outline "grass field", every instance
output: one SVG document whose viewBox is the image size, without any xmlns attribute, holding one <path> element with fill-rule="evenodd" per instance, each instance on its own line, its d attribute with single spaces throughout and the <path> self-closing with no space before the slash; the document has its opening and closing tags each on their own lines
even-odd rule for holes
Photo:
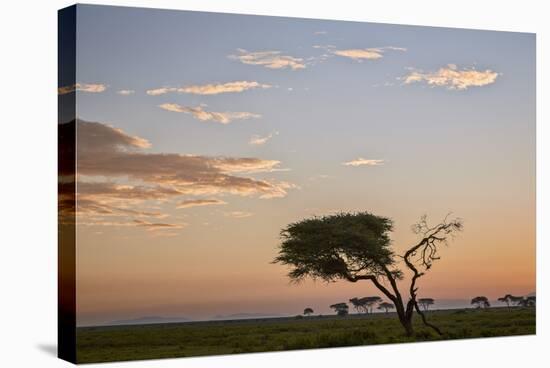
<svg viewBox="0 0 550 368">
<path fill-rule="evenodd" d="M 82 327 L 77 329 L 77 359 L 79 363 L 105 362 L 110 361 L 163 358 L 303 349 L 442 340 L 455 339 L 536 334 L 536 317 L 534 308 L 514 308 L 510 311 L 505 308 L 494 308 L 485 310 L 472 309 L 462 310 L 432 311 L 428 312 L 428 319 L 443 330 L 445 336 L 439 337 L 432 331 L 422 325 L 420 319 L 415 317 L 415 337 L 406 337 L 394 314 L 356 315 L 337 317 L 278 318 L 272 319 L 160 324 L 130 326 L 92 327 Z"/>
</svg>

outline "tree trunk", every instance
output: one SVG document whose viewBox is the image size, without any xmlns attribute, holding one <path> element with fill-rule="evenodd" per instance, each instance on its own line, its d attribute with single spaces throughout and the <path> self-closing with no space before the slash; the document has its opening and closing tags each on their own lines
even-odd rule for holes
<svg viewBox="0 0 550 368">
<path fill-rule="evenodd" d="M 399 299 L 395 305 L 396 311 L 400 322 L 405 331 L 406 336 L 410 337 L 414 335 L 414 331 L 412 323 L 412 312 L 411 314 L 407 314 L 404 307 L 403 303 Z"/>
<path fill-rule="evenodd" d="M 404 317 L 399 319 L 404 329 L 407 336 L 410 337 L 414 335 L 414 330 L 412 324 L 412 318 L 408 318 Z"/>
</svg>

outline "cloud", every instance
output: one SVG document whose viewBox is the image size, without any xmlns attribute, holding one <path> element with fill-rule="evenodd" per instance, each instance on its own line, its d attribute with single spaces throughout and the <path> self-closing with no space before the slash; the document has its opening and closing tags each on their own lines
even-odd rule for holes
<svg viewBox="0 0 550 368">
<path fill-rule="evenodd" d="M 172 92 L 177 92 L 178 88 L 176 87 L 159 87 L 161 88 L 151 89 L 150 89 L 145 92 L 149 95 L 154 96 L 166 94 Z"/>
<path fill-rule="evenodd" d="M 253 65 L 259 65 L 271 69 L 284 69 L 289 68 L 293 70 L 297 70 L 306 68 L 306 64 L 303 59 L 287 55 L 283 55 L 281 51 L 262 51 L 252 52 L 242 49 L 238 49 L 238 55 L 228 55 L 229 59 L 237 60 L 244 64 Z"/>
<path fill-rule="evenodd" d="M 175 229 L 180 229 L 186 226 L 186 224 L 181 224 L 159 223 L 154 223 L 142 220 L 137 220 L 137 219 L 132 222 L 137 226 L 147 228 L 147 230 L 152 231 L 170 229 L 168 230 Z"/>
<path fill-rule="evenodd" d="M 255 146 L 263 145 L 269 141 L 273 136 L 278 135 L 278 132 L 274 132 L 269 134 L 266 136 L 262 137 L 258 135 L 254 135 L 250 138 L 249 143 L 251 145 L 257 145 Z"/>
<path fill-rule="evenodd" d="M 344 57 L 350 58 L 356 61 L 370 60 L 374 60 L 379 59 L 383 57 L 385 52 L 389 50 L 394 51 L 406 51 L 406 48 L 390 46 L 386 46 L 384 47 L 369 48 L 359 49 L 347 49 L 337 50 L 332 47 L 328 47 L 333 54 Z"/>
<path fill-rule="evenodd" d="M 241 211 L 231 211 L 233 212 L 228 212 L 224 213 L 224 216 L 234 218 L 245 218 L 253 216 L 253 213 Z"/>
<path fill-rule="evenodd" d="M 119 90 L 118 89 L 117 94 L 122 95 L 130 95 L 135 93 L 135 90 L 123 89 L 124 90 Z"/>
<path fill-rule="evenodd" d="M 106 151 L 133 150 L 147 148 L 151 146 L 150 142 L 142 138 L 128 134 L 120 129 L 112 127 L 110 125 L 79 120 L 78 126 L 77 145 L 78 152 L 101 152 Z"/>
<path fill-rule="evenodd" d="M 171 103 L 165 103 L 158 106 L 161 108 L 168 111 L 182 113 L 192 114 L 195 119 L 202 121 L 214 121 L 223 124 L 228 124 L 235 120 L 244 120 L 254 118 L 260 118 L 261 115 L 249 112 L 218 112 L 208 111 L 204 110 L 202 106 L 191 107 L 183 106 L 177 104 Z"/>
<path fill-rule="evenodd" d="M 326 31 L 316 31 L 315 30 L 314 35 L 325 35 L 329 33 Z"/>
<path fill-rule="evenodd" d="M 217 199 L 197 199 L 195 200 L 186 200 L 178 203 L 177 208 L 186 208 L 202 206 L 220 205 L 224 205 L 228 203 L 227 202 Z"/>
<path fill-rule="evenodd" d="M 77 84 L 67 86 L 59 87 L 58 90 L 58 95 L 62 95 L 74 92 L 74 91 L 78 91 L 92 93 L 99 93 L 104 92 L 107 88 L 107 86 L 103 84 L 95 84 L 79 83 L 75 83 Z"/>
<path fill-rule="evenodd" d="M 163 87 L 155 89 L 147 90 L 146 94 L 154 96 L 161 95 L 172 92 L 202 95 L 215 95 L 225 93 L 238 93 L 253 89 L 259 88 L 264 89 L 271 88 L 272 86 L 268 84 L 264 84 L 254 81 L 235 81 L 221 84 L 219 83 L 200 85 L 193 85 L 181 87 Z"/>
<path fill-rule="evenodd" d="M 74 197 L 75 183 L 70 180 L 75 168 L 62 165 L 59 169 L 61 178 L 69 178 L 61 183 L 59 193 L 60 223 L 74 223 L 76 213 L 80 225 L 131 226 L 152 229 L 181 229 L 182 225 L 155 222 L 150 220 L 167 217 L 162 208 L 168 203 L 173 203 L 180 208 L 204 205 L 220 205 L 226 202 L 214 197 L 218 195 L 235 195 L 267 199 L 284 197 L 290 189 L 296 188 L 295 184 L 267 179 L 257 179 L 249 175 L 260 173 L 268 173 L 280 170 L 280 161 L 249 157 L 204 156 L 166 153 L 151 153 L 146 150 L 151 145 L 147 140 L 106 124 L 79 120 L 59 125 L 61 136 L 74 131 L 77 123 L 77 165 L 77 204 Z M 184 201 L 175 202 L 185 196 L 211 196 L 215 198 Z M 67 150 L 60 140 L 60 151 Z"/>
<path fill-rule="evenodd" d="M 347 57 L 355 60 L 366 59 L 378 59 L 383 57 L 381 52 L 377 49 L 348 49 L 346 50 L 336 50 L 332 52 L 336 55 Z"/>
<path fill-rule="evenodd" d="M 445 87 L 450 90 L 465 90 L 471 87 L 479 87 L 491 84 L 495 82 L 499 74 L 489 69 L 482 71 L 478 71 L 473 68 L 459 70 L 455 64 L 449 64 L 445 67 L 443 67 L 434 72 L 424 72 L 415 70 L 411 71 L 407 76 L 401 78 L 404 82 L 404 84 L 419 83 L 425 83 L 433 87 Z"/>
<path fill-rule="evenodd" d="M 267 173 L 279 170 L 280 161 L 249 157 L 206 156 L 166 153 L 149 153 L 144 149 L 151 146 L 147 140 L 105 124 L 78 120 L 77 152 L 78 156 L 78 188 L 79 194 L 106 199 L 112 202 L 116 200 L 165 200 L 182 195 L 201 195 L 230 194 L 242 196 L 257 196 L 261 198 L 270 198 L 285 197 L 288 189 L 296 187 L 291 183 L 257 179 L 245 175 L 257 173 Z M 74 169 L 60 165 L 60 176 L 74 175 Z M 60 134 L 64 134 L 65 129 L 69 132 L 75 129 L 74 122 L 60 125 Z M 70 183 L 66 184 L 67 192 L 71 191 Z M 61 145 L 60 150 L 65 150 Z"/>
<path fill-rule="evenodd" d="M 342 165 L 347 166 L 354 166 L 352 167 L 361 166 L 380 166 L 384 164 L 384 160 L 376 159 L 371 159 L 357 158 L 357 159 L 350 161 L 342 163 Z"/>
</svg>

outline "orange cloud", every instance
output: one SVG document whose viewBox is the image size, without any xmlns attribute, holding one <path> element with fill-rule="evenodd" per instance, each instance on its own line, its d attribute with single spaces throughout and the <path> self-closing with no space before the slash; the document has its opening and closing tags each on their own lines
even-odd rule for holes
<svg viewBox="0 0 550 368">
<path fill-rule="evenodd" d="M 203 121 L 214 121 L 223 124 L 228 124 L 234 120 L 242 120 L 254 118 L 260 118 L 261 115 L 248 112 L 218 112 L 208 111 L 204 110 L 202 106 L 192 107 L 182 106 L 177 104 L 169 103 L 159 105 L 159 107 L 165 110 L 173 112 L 190 114 L 198 120 Z"/>
<path fill-rule="evenodd" d="M 239 211 L 234 211 L 230 212 L 224 213 L 224 216 L 234 218 L 239 218 L 237 219 L 251 217 L 253 214 L 249 212 Z"/>
<path fill-rule="evenodd" d="M 272 86 L 268 84 L 264 84 L 254 81 L 236 81 L 221 84 L 220 83 L 200 85 L 193 85 L 181 87 L 162 87 L 160 88 L 147 90 L 147 94 L 154 96 L 161 95 L 172 92 L 202 95 L 215 95 L 225 93 L 238 93 L 253 89 L 259 88 L 264 89 L 271 88 Z"/>
<path fill-rule="evenodd" d="M 401 47 L 387 46 L 383 47 L 367 48 L 343 49 L 336 49 L 336 47 L 332 45 L 322 46 L 317 45 L 313 48 L 321 48 L 326 50 L 330 52 L 335 55 L 352 59 L 360 62 L 364 60 L 374 60 L 383 58 L 385 52 L 390 51 L 405 51 L 408 49 Z"/>
<path fill-rule="evenodd" d="M 449 64 L 445 67 L 443 67 L 434 72 L 429 72 L 425 73 L 420 71 L 412 71 L 406 76 L 402 78 L 404 80 L 404 84 L 408 84 L 422 82 L 435 87 L 445 87 L 450 90 L 465 90 L 471 87 L 479 87 L 488 85 L 495 82 L 499 74 L 489 69 L 482 71 L 478 71 L 472 68 L 460 70 L 455 64 Z"/>
<path fill-rule="evenodd" d="M 59 87 L 58 90 L 58 95 L 62 95 L 70 93 L 77 91 L 92 93 L 99 93 L 104 92 L 107 88 L 107 86 L 103 84 L 95 84 L 79 83 L 75 83 L 77 84 L 67 86 Z"/>
<path fill-rule="evenodd" d="M 252 52 L 242 49 L 238 49 L 238 55 L 229 55 L 229 59 L 237 60 L 244 64 L 262 66 L 269 69 L 284 69 L 288 68 L 292 70 L 306 69 L 306 64 L 302 58 L 298 58 L 287 55 L 283 55 L 281 51 L 266 51 Z"/>
<path fill-rule="evenodd" d="M 166 216 L 160 210 L 150 210 L 151 202 L 164 202 L 188 195 L 194 196 L 231 194 L 241 196 L 254 196 L 264 199 L 285 197 L 289 189 L 296 187 L 290 183 L 271 180 L 261 180 L 246 176 L 246 174 L 277 171 L 280 161 L 246 157 L 216 157 L 163 153 L 148 153 L 143 150 L 151 144 L 146 140 L 105 124 L 78 120 L 77 152 L 78 156 L 77 169 L 78 173 L 77 198 L 79 224 L 97 224 L 104 222 L 113 226 L 119 222 L 108 219 L 113 217 L 128 218 L 161 218 Z M 71 221 L 75 214 L 74 183 L 66 182 L 60 186 L 60 217 Z M 179 208 L 207 205 L 225 204 L 223 200 L 214 199 L 184 201 L 179 203 Z M 60 167 L 60 176 L 70 176 L 72 168 Z M 76 129 L 68 125 L 73 123 L 60 124 L 60 129 Z"/>
<path fill-rule="evenodd" d="M 347 166 L 354 166 L 352 167 L 361 166 L 379 166 L 384 164 L 384 160 L 376 159 L 369 159 L 359 158 L 354 160 L 342 163 L 342 165 Z"/>
<path fill-rule="evenodd" d="M 222 205 L 228 204 L 227 203 L 227 202 L 217 199 L 199 199 L 195 200 L 187 200 L 180 202 L 177 206 L 178 209 L 187 208 L 201 206 Z"/>
<path fill-rule="evenodd" d="M 250 138 L 249 143 L 251 145 L 260 146 L 258 145 L 263 145 L 269 141 L 273 136 L 278 135 L 278 132 L 273 132 L 275 133 L 271 133 L 266 136 L 262 137 L 258 135 L 254 135 Z"/>
</svg>

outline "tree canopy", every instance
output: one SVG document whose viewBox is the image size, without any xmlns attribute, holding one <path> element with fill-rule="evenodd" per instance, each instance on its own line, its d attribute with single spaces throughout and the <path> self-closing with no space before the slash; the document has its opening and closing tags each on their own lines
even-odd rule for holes
<svg viewBox="0 0 550 368">
<path fill-rule="evenodd" d="M 314 312 L 312 308 L 308 307 L 304 309 L 303 314 L 307 316 L 313 314 Z"/>
<path fill-rule="evenodd" d="M 477 296 L 471 300 L 471 304 L 477 307 L 478 308 L 488 308 L 490 307 L 490 303 L 487 297 L 483 296 Z"/>
<path fill-rule="evenodd" d="M 385 302 L 381 302 L 378 307 L 379 310 L 384 310 L 387 314 L 389 309 L 393 309 L 394 307 L 395 306 L 391 303 Z"/>
<path fill-rule="evenodd" d="M 281 231 L 282 240 L 279 253 L 274 262 L 292 266 L 289 276 L 291 280 L 300 281 L 306 276 L 327 281 L 334 281 L 338 279 L 354 280 L 364 274 L 376 276 L 385 274 L 386 269 L 392 267 L 395 263 L 389 235 L 393 227 L 392 221 L 388 218 L 376 216 L 366 212 L 354 214 L 343 213 L 331 216 L 315 217 L 291 224 Z"/>
<path fill-rule="evenodd" d="M 421 305 L 424 310 L 428 310 L 430 306 L 434 304 L 435 302 L 436 301 L 432 298 L 420 298 L 419 300 L 418 298 L 418 303 Z"/>
<path fill-rule="evenodd" d="M 343 302 L 339 303 L 337 303 L 330 306 L 331 309 L 334 309 L 338 316 L 344 316 L 348 314 L 348 312 L 349 308 L 347 304 Z"/>
</svg>

